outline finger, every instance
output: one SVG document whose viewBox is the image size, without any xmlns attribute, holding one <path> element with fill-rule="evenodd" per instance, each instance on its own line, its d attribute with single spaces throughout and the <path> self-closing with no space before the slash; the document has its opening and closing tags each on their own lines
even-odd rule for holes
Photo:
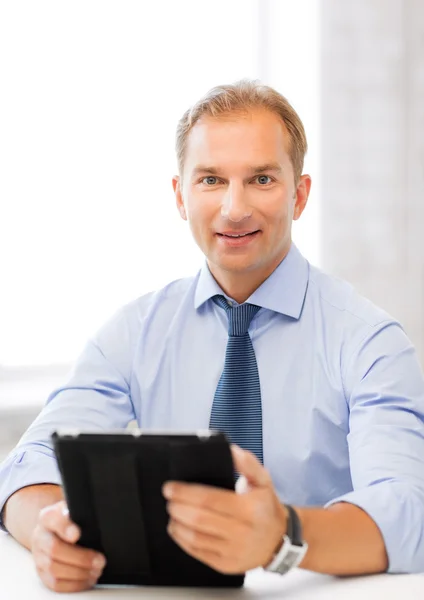
<svg viewBox="0 0 424 600">
<path fill-rule="evenodd" d="M 208 510 L 185 504 L 170 502 L 167 506 L 168 513 L 173 520 L 199 532 L 225 540 L 233 539 L 241 534 L 239 523 L 233 519 Z"/>
<path fill-rule="evenodd" d="M 186 553 L 214 569 L 223 573 L 241 574 L 242 570 L 236 567 L 236 563 L 228 556 L 207 548 L 201 548 L 191 542 L 178 533 L 170 533 L 172 538 Z"/>
<path fill-rule="evenodd" d="M 70 580 L 63 580 L 57 579 L 53 576 L 49 574 L 45 573 L 39 573 L 40 578 L 46 587 L 56 592 L 67 593 L 78 592 L 90 589 L 96 584 L 95 580 L 78 581 Z"/>
<path fill-rule="evenodd" d="M 206 485 L 190 484 L 172 481 L 165 484 L 163 488 L 163 494 L 168 500 L 203 508 L 229 516 L 239 515 L 243 510 L 243 501 L 242 497 L 233 491 Z"/>
<path fill-rule="evenodd" d="M 102 554 L 90 549 L 67 543 L 50 531 L 40 528 L 34 537 L 32 550 L 34 554 L 41 551 L 55 561 L 89 570 L 104 567 L 106 563 L 106 559 Z"/>
<path fill-rule="evenodd" d="M 255 487 L 266 487 L 273 484 L 269 473 L 258 460 L 254 454 L 249 451 L 241 449 L 238 445 L 232 444 L 231 449 L 234 464 L 234 468 L 238 473 L 246 478 L 247 483 Z"/>
<path fill-rule="evenodd" d="M 46 507 L 40 511 L 39 518 L 39 522 L 44 528 L 53 532 L 63 540 L 74 543 L 79 539 L 81 533 L 79 527 L 71 521 L 65 501 L 62 501 Z"/>
<path fill-rule="evenodd" d="M 97 580 L 100 576 L 103 569 L 93 568 L 83 568 L 59 562 L 54 560 L 46 554 L 40 552 L 34 557 L 37 570 L 40 572 L 44 572 L 58 579 L 80 581 Z"/>
<path fill-rule="evenodd" d="M 226 541 L 197 532 L 182 524 L 172 521 L 169 524 L 167 529 L 168 533 L 175 542 L 191 555 L 195 552 L 202 551 L 206 551 L 216 557 L 223 555 L 225 552 Z"/>
</svg>

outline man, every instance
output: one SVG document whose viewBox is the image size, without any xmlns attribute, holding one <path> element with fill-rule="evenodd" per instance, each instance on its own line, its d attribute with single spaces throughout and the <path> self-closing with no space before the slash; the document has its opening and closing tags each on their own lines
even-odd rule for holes
<svg viewBox="0 0 424 600">
<path fill-rule="evenodd" d="M 260 566 L 288 570 L 287 557 L 297 543 L 302 568 L 333 574 L 424 571 L 424 382 L 414 349 L 398 323 L 356 293 L 350 286 L 310 266 L 291 242 L 291 223 L 300 217 L 307 202 L 311 181 L 302 171 L 306 140 L 301 120 L 288 102 L 273 89 L 248 81 L 213 89 L 183 116 L 176 131 L 179 174 L 173 181 L 177 207 L 207 259 L 198 276 L 174 282 L 158 292 L 149 294 L 121 309 L 86 347 L 66 385 L 56 391 L 0 470 L 0 508 L 4 505 L 3 524 L 14 537 L 33 552 L 39 576 L 48 587 L 61 591 L 76 591 L 92 586 L 100 575 L 105 560 L 92 551 L 75 546 L 79 533 L 68 517 L 49 437 L 52 430 L 62 425 L 101 430 L 126 426 L 134 417 L 143 428 L 195 429 L 209 427 L 225 430 L 231 439 L 236 470 L 245 477 L 247 488 L 244 494 L 173 481 L 163 487 L 170 515 L 169 534 L 188 553 L 223 573 L 236 573 Z"/>
</svg>

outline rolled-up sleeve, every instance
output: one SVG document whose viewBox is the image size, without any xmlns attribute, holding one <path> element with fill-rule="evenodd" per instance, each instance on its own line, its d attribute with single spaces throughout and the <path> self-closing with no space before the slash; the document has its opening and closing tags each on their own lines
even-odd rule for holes
<svg viewBox="0 0 424 600">
<path fill-rule="evenodd" d="M 389 321 L 373 328 L 352 353 L 345 367 L 345 390 L 350 412 L 348 441 L 353 491 L 332 500 L 327 506 L 339 502 L 348 502 L 356 505 L 368 513 L 378 526 L 384 539 L 389 561 L 388 571 L 392 573 L 424 572 L 424 389 L 423 376 L 414 348 L 397 322 Z"/>
<path fill-rule="evenodd" d="M 14 452 L 5 460 L 1 466 L 0 475 L 0 514 L 8 498 L 16 491 L 26 486 L 44 483 L 48 483 L 61 485 L 61 478 L 57 466 L 53 451 L 42 447 L 38 449 L 35 445 L 32 450 Z M 0 519 L 0 529 L 5 530 L 4 525 Z"/>
<path fill-rule="evenodd" d="M 99 333 L 96 338 L 88 342 L 72 371 L 67 382 L 51 394 L 39 415 L 22 437 L 17 446 L 0 466 L 0 515 L 7 500 L 15 491 L 29 485 L 44 483 L 60 484 L 61 480 L 50 436 L 58 427 L 71 427 L 90 431 L 124 428 L 135 418 L 129 384 L 132 360 L 132 354 L 128 338 L 128 326 L 122 313 L 111 320 Z M 4 529 L 1 519 L 0 528 Z"/>
</svg>

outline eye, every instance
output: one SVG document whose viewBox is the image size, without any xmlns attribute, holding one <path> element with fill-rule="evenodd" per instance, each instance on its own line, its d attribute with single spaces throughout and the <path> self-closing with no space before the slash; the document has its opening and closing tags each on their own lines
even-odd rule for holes
<svg viewBox="0 0 424 600">
<path fill-rule="evenodd" d="M 265 175 L 260 175 L 255 178 L 255 181 L 261 185 L 261 186 L 266 185 L 272 182 L 272 180 L 269 176 Z"/>
<path fill-rule="evenodd" d="M 213 176 L 207 176 L 202 179 L 202 183 L 203 183 L 208 186 L 212 186 L 216 184 L 218 180 L 217 181 L 217 177 Z"/>
</svg>

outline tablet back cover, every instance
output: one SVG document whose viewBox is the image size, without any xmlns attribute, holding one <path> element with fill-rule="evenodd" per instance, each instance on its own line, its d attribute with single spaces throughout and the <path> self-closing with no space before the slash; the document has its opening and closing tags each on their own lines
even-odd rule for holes
<svg viewBox="0 0 424 600">
<path fill-rule="evenodd" d="M 191 435 L 152 435 L 146 432 L 141 435 L 126 433 L 63 435 L 53 434 L 53 440 L 71 519 L 81 527 L 82 535 L 78 544 L 103 552 L 108 560 L 98 584 L 240 587 L 243 583 L 244 575 L 226 575 L 218 572 L 185 553 L 169 536 L 166 530 L 169 517 L 166 508 L 166 501 L 162 494 L 162 484 L 168 480 L 195 482 L 234 490 L 234 475 L 230 449 L 225 437 L 221 433 L 203 437 Z"/>
</svg>

